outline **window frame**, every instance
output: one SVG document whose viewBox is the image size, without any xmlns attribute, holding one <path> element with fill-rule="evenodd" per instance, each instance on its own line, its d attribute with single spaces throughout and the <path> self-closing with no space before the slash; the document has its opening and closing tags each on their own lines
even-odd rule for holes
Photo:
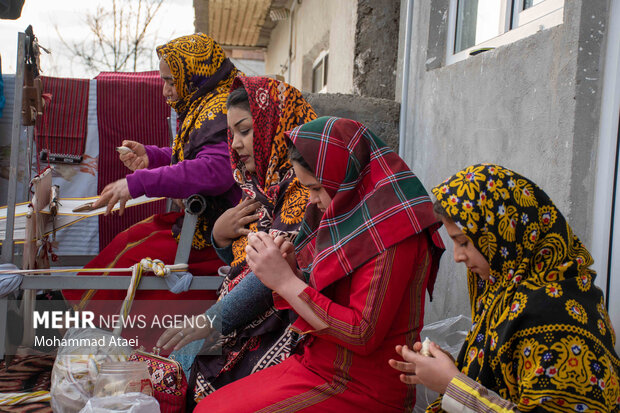
<svg viewBox="0 0 620 413">
<path fill-rule="evenodd" d="M 327 93 L 327 78 L 328 80 L 327 74 L 329 62 L 328 58 L 329 54 L 329 50 L 323 50 L 314 61 L 312 67 L 311 76 L 312 74 L 312 87 L 313 93 Z M 314 77 L 315 69 L 323 62 L 322 71 L 323 71 L 322 76 L 322 86 L 319 90 L 315 91 L 314 88 Z M 325 64 L 327 60 L 327 65 Z"/>
<path fill-rule="evenodd" d="M 539 31 L 559 25 L 563 23 L 564 6 L 565 0 L 545 0 L 523 11 L 524 0 L 502 0 L 502 7 L 499 21 L 501 33 L 497 36 L 458 52 L 454 53 L 456 41 L 456 31 L 458 4 L 458 0 L 450 0 L 448 12 L 448 25 L 446 49 L 446 66 L 470 57 L 470 52 L 477 49 L 488 47 L 497 47 L 511 43 L 534 34 Z"/>
</svg>

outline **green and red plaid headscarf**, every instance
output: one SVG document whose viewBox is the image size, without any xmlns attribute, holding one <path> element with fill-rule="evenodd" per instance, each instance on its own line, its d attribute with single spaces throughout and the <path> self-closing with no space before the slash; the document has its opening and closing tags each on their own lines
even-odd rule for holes
<svg viewBox="0 0 620 413">
<path fill-rule="evenodd" d="M 311 285 L 320 290 L 351 273 L 366 262 L 387 249 L 413 235 L 427 230 L 432 237 L 434 265 L 428 285 L 431 294 L 440 255 L 445 248 L 436 230 L 440 225 L 433 213 L 430 198 L 419 180 L 398 155 L 363 125 L 356 121 L 332 117 L 322 117 L 292 130 L 287 134 L 333 200 L 319 221 L 318 208 L 309 205 L 296 242 L 300 264 Z"/>
</svg>

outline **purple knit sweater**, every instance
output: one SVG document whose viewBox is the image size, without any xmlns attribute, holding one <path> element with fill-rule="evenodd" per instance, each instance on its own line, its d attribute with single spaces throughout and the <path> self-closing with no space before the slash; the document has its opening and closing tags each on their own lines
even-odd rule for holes
<svg viewBox="0 0 620 413">
<path fill-rule="evenodd" d="M 230 162 L 227 141 L 218 143 L 204 146 L 195 159 L 185 160 L 174 165 L 170 165 L 172 152 L 172 148 L 168 147 L 162 148 L 152 145 L 145 146 L 149 162 L 148 168 L 137 170 L 126 176 L 130 193 L 133 199 L 142 195 L 154 197 L 186 198 L 197 193 L 210 196 L 225 195 L 234 206 L 240 198 L 240 191 L 233 178 Z"/>
</svg>

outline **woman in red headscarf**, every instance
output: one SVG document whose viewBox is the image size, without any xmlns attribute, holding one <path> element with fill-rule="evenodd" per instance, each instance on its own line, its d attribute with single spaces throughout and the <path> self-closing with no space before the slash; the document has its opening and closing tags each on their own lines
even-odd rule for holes
<svg viewBox="0 0 620 413">
<path fill-rule="evenodd" d="M 293 143 L 290 156 L 298 179 L 310 192 L 310 202 L 296 242 L 298 269 L 292 259 L 292 244 L 260 233 L 251 236 L 246 250 L 248 263 L 259 279 L 274 292 L 274 299 L 278 308 L 291 308 L 300 316 L 291 328 L 306 335 L 302 354 L 296 354 L 280 364 L 240 380 L 217 391 L 198 405 L 195 412 L 326 412 L 401 412 L 410 408 L 415 398 L 414 388 L 401 383 L 387 363 L 396 344 L 416 342 L 422 325 L 425 289 L 432 290 L 443 245 L 435 231 L 439 224 L 433 214 L 430 199 L 420 182 L 399 157 L 360 123 L 351 120 L 323 117 L 296 128 L 288 135 Z"/>
<path fill-rule="evenodd" d="M 233 83 L 227 103 L 229 132 L 228 141 L 234 177 L 243 192 L 243 202 L 222 214 L 213 227 L 213 244 L 221 258 L 231 266 L 222 288 L 220 300 L 205 312 L 208 318 L 221 322 L 221 354 L 209 356 L 209 345 L 213 340 L 212 333 L 217 336 L 217 328 L 172 328 L 162 335 L 158 343 L 165 349 L 175 348 L 174 356 L 187 369 L 191 364 L 189 406 L 201 400 L 220 387 L 267 367 L 277 364 L 289 356 L 296 342 L 296 337 L 289 329 L 291 312 L 274 309 L 271 291 L 258 280 L 247 264 L 245 251 L 249 233 L 259 233 L 292 241 L 297 236 L 308 200 L 308 191 L 299 183 L 287 155 L 286 131 L 316 118 L 315 112 L 297 89 L 280 81 L 264 77 L 237 77 Z M 200 341 L 206 338 L 206 344 Z"/>
</svg>

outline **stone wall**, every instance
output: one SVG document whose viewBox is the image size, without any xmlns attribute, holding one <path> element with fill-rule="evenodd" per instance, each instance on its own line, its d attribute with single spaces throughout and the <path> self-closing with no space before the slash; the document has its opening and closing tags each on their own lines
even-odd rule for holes
<svg viewBox="0 0 620 413">
<path fill-rule="evenodd" d="M 400 104 L 392 100 L 364 97 L 352 95 L 338 94 L 329 94 L 305 93 L 304 97 L 313 107 L 319 116 L 336 116 L 356 120 L 362 123 L 398 153 L 398 136 Z"/>
<path fill-rule="evenodd" d="M 604 59 L 604 38 L 608 0 L 584 0 L 564 1 L 563 23 L 514 42 L 452 64 L 444 62 L 448 0 L 432 0 L 427 2 L 414 1 L 410 82 L 403 157 L 429 190 L 465 166 L 482 162 L 498 163 L 526 175 L 547 192 L 567 219 L 575 232 L 588 247 L 591 239 L 592 211 L 600 115 L 601 63 Z M 451 241 L 447 240 L 448 248 L 442 262 L 436 288 L 435 301 L 427 313 L 427 321 L 469 313 L 464 266 L 453 263 Z"/>
<path fill-rule="evenodd" d="M 354 93 L 359 95 L 387 99 L 394 99 L 396 75 L 396 65 L 398 50 L 399 24 L 400 6 L 398 1 L 372 0 L 358 0 L 355 40 L 355 51 L 353 77 L 353 83 Z"/>
</svg>

